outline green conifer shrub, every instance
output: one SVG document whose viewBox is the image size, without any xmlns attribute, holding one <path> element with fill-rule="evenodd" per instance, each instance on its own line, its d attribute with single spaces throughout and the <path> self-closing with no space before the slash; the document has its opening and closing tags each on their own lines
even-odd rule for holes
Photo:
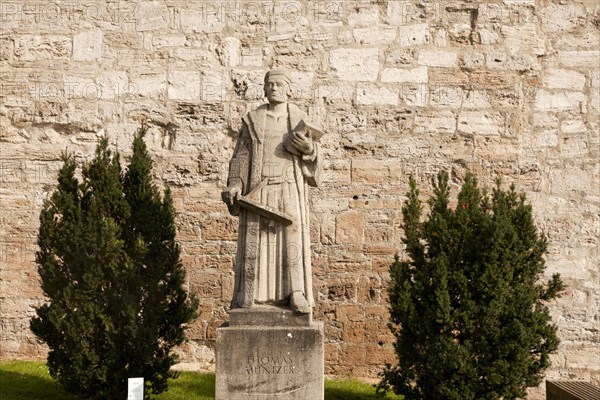
<svg viewBox="0 0 600 400">
<path fill-rule="evenodd" d="M 75 177 L 76 165 L 73 155 L 63 155 L 63 165 L 59 172 L 57 189 L 41 210 L 36 261 L 43 291 L 49 301 L 37 309 L 37 316 L 32 319 L 31 328 L 35 335 L 49 346 L 48 365 L 51 376 L 68 391 L 85 399 L 125 399 L 127 395 L 127 378 L 144 376 L 146 399 L 167 389 L 167 379 L 177 377 L 169 368 L 178 360 L 171 350 L 185 340 L 184 327 L 196 317 L 197 299 L 184 291 L 185 270 L 180 260 L 180 250 L 175 238 L 174 207 L 169 189 L 165 190 L 162 199 L 151 178 L 152 162 L 143 140 L 147 127 L 143 125 L 135 134 L 132 155 L 127 171 L 122 173 L 118 155 L 110 151 L 106 137 L 100 140 L 93 160 L 82 168 L 82 182 Z"/>
<path fill-rule="evenodd" d="M 533 222 L 531 206 L 525 203 L 525 195 L 516 193 L 514 186 L 506 191 L 501 189 L 499 181 L 491 195 L 479 190 L 474 175 L 467 175 L 460 191 L 455 209 L 450 208 L 448 173 L 441 172 L 434 186 L 434 195 L 429 201 L 430 211 L 423 222 L 422 217 L 423 208 L 415 181 L 411 178 L 408 199 L 402 208 L 407 260 L 401 261 L 397 256 L 390 268 L 391 282 L 388 290 L 392 331 L 396 338 L 395 348 L 398 358 L 398 365 L 387 365 L 382 374 L 383 378 L 378 387 L 379 393 L 391 389 L 397 394 L 403 394 L 406 400 L 476 400 L 513 399 L 526 396 L 526 388 L 539 385 L 549 364 L 549 355 L 557 350 L 559 342 L 545 303 L 557 297 L 564 285 L 557 273 L 544 285 L 539 282 L 545 267 L 546 238 L 538 232 Z"/>
</svg>

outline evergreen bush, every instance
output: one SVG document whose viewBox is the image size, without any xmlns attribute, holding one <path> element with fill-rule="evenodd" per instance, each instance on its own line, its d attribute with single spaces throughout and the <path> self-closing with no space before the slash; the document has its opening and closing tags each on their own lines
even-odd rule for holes
<svg viewBox="0 0 600 400">
<path fill-rule="evenodd" d="M 543 234 L 539 234 L 533 222 L 531 206 L 525 203 L 525 195 L 516 193 L 514 186 L 506 191 L 501 189 L 499 181 L 491 196 L 479 190 L 474 175 L 466 175 L 455 209 L 450 209 L 448 174 L 442 171 L 434 184 L 434 196 L 429 200 L 430 212 L 422 222 L 423 208 L 415 181 L 411 178 L 408 199 L 402 210 L 406 249 L 409 260 L 401 261 L 397 256 L 390 268 L 391 279 L 389 290 L 391 329 L 396 338 L 395 348 L 399 364 L 386 366 L 377 391 L 382 392 L 391 389 L 397 394 L 403 394 L 406 400 L 476 400 L 513 399 L 526 396 L 526 387 L 538 386 L 549 363 L 549 355 L 557 350 L 559 342 L 545 302 L 555 298 L 564 287 L 558 273 L 545 285 L 539 282 L 545 267 L 544 255 L 547 248 L 547 241 Z"/>
<path fill-rule="evenodd" d="M 51 376 L 69 392 L 88 399 L 125 399 L 127 395 L 127 379 L 131 377 L 145 377 L 145 398 L 167 390 L 167 379 L 177 377 L 169 368 L 178 360 L 171 350 L 185 341 L 184 328 L 196 315 L 197 299 L 184 291 L 185 270 L 180 260 L 180 250 L 175 238 L 174 207 L 169 189 L 164 190 L 163 198 L 151 181 L 152 162 L 143 140 L 147 127 L 143 125 L 136 132 L 133 143 L 133 153 L 126 173 L 122 172 L 118 154 L 110 151 L 106 137 L 100 140 L 93 160 L 82 168 L 82 182 L 75 177 L 76 164 L 72 155 L 63 155 L 63 165 L 59 172 L 57 189 L 45 203 L 41 214 L 36 261 L 43 291 L 49 302 L 36 309 L 38 315 L 31 320 L 31 328 L 35 335 L 49 346 L 48 365 Z"/>
</svg>

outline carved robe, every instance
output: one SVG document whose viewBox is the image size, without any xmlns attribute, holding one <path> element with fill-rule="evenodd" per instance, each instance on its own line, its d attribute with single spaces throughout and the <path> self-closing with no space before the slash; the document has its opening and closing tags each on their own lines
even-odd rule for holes
<svg viewBox="0 0 600 400">
<path fill-rule="evenodd" d="M 235 280 L 232 307 L 249 307 L 256 303 L 284 303 L 293 291 L 301 291 L 312 308 L 313 303 L 309 221 L 308 186 L 317 186 L 319 175 L 320 162 L 319 147 L 315 141 L 313 153 L 301 156 L 290 153 L 283 144 L 284 139 L 307 115 L 292 103 L 287 105 L 287 114 L 279 118 L 269 112 L 266 104 L 247 114 L 243 123 L 229 169 L 228 185 L 242 183 L 242 195 L 246 195 L 267 178 L 268 182 L 257 194 L 257 201 L 286 214 L 292 218 L 292 225 L 286 226 L 247 210 L 234 206 L 230 208 L 231 213 L 239 216 L 238 244 L 235 271 Z"/>
</svg>

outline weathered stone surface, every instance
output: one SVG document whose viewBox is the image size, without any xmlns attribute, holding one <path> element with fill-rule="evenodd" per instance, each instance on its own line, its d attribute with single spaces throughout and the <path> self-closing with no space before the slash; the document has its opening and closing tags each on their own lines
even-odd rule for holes
<svg viewBox="0 0 600 400">
<path fill-rule="evenodd" d="M 300 314 L 286 308 L 264 305 L 256 305 L 249 310 L 245 309 L 232 309 L 229 314 L 230 315 L 229 324 L 230 327 L 239 326 L 249 326 L 270 327 L 274 326 L 295 327 L 308 327 L 313 325 L 312 317 L 312 313 Z"/>
<path fill-rule="evenodd" d="M 60 59 L 65 59 L 71 56 L 72 43 L 70 38 L 63 36 L 58 36 L 25 35 L 14 38 L 14 54 L 17 59 L 25 61 L 34 61 Z M 5 53 L 4 57 L 8 58 L 9 54 Z"/>
<path fill-rule="evenodd" d="M 396 29 L 362 28 L 364 29 L 355 29 L 353 33 L 354 39 L 358 44 L 371 45 L 380 45 L 389 44 L 393 42 L 396 38 L 398 33 Z"/>
<path fill-rule="evenodd" d="M 418 55 L 418 65 L 424 65 L 430 67 L 435 67 L 454 68 L 457 63 L 457 54 L 454 52 L 445 51 L 441 51 L 421 50 Z"/>
<path fill-rule="evenodd" d="M 271 69 L 265 74 L 263 88 L 268 101 L 246 115 L 238 136 L 238 143 L 230 161 L 226 189 L 220 193 L 231 215 L 239 217 L 237 259 L 235 265 L 235 287 L 231 304 L 233 308 L 248 308 L 258 303 L 279 306 L 283 303 L 294 311 L 309 313 L 315 305 L 312 287 L 312 260 L 310 254 L 310 241 L 309 186 L 320 187 L 321 153 L 320 138 L 326 133 L 309 116 L 288 100 L 293 82 L 286 69 Z"/>
<path fill-rule="evenodd" d="M 536 93 L 535 102 L 535 107 L 540 110 L 549 111 L 562 111 L 573 110 L 586 112 L 587 98 L 582 92 L 561 92 L 551 93 L 544 90 L 540 90 Z"/>
<path fill-rule="evenodd" d="M 569 32 L 574 30 L 585 23 L 586 12 L 582 4 L 550 4 L 541 10 L 542 28 L 545 32 L 552 33 L 560 33 Z"/>
<path fill-rule="evenodd" d="M 172 100 L 195 101 L 200 100 L 201 89 L 200 74 L 196 71 L 172 71 L 168 77 L 168 97 Z"/>
<path fill-rule="evenodd" d="M 329 60 L 332 73 L 335 77 L 345 81 L 375 81 L 379 72 L 379 51 L 376 47 L 369 49 L 339 49 L 331 51 Z"/>
<path fill-rule="evenodd" d="M 494 112 L 466 111 L 459 114 L 458 123 L 458 132 L 467 135 L 475 135 L 479 134 L 488 136 L 499 135 L 504 132 L 504 118 L 500 113 Z"/>
<path fill-rule="evenodd" d="M 363 213 L 356 211 L 346 211 L 348 212 L 340 213 L 336 219 L 336 244 L 359 244 L 363 241 L 364 218 Z"/>
<path fill-rule="evenodd" d="M 154 98 L 164 98 L 166 87 L 166 74 L 162 73 L 157 74 L 153 73 L 148 73 L 133 77 L 130 77 L 131 81 L 130 94 L 140 96 Z"/>
<path fill-rule="evenodd" d="M 231 67 L 235 67 L 241 63 L 241 42 L 239 38 L 235 37 L 228 37 L 224 38 L 217 52 L 219 56 L 220 63 L 224 66 Z"/>
<path fill-rule="evenodd" d="M 263 74 L 274 66 L 287 68 L 296 85 L 290 89 L 293 101 L 328 130 L 322 141 L 325 183 L 309 195 L 314 273 L 315 319 L 325 321 L 326 373 L 376 377 L 382 361 L 394 362 L 392 339 L 388 334 L 385 288 L 394 252 L 403 257 L 401 209 L 410 175 L 416 176 L 425 199 L 431 179 L 441 168 L 452 171 L 457 187 L 466 171 L 476 172 L 481 183 L 492 187 L 497 176 L 528 194 L 538 225 L 548 236 L 547 274 L 562 272 L 569 290 L 549 307 L 562 342 L 546 376 L 559 380 L 579 378 L 600 384 L 597 326 L 600 292 L 598 269 L 600 190 L 600 42 L 597 1 L 498 0 L 454 3 L 401 1 L 267 2 L 109 2 L 57 3 L 49 8 L 33 0 L 1 3 L 0 73 L 0 358 L 45 357 L 47 349 L 37 343 L 28 328 L 34 307 L 44 302 L 34 261 L 39 211 L 56 182 L 62 150 L 73 151 L 79 163 L 91 159 L 98 136 L 104 134 L 125 156 L 140 120 L 147 120 L 151 128 L 146 139 L 154 159 L 156 184 L 171 187 L 177 212 L 177 228 L 190 288 L 202 296 L 200 316 L 187 333 L 195 346 L 183 349 L 187 361 L 213 365 L 215 330 L 226 320 L 233 289 L 233 269 L 236 253 L 237 222 L 219 200 L 243 115 L 264 101 Z M 543 386 L 529 395 L 535 400 L 543 400 Z M 61 9 L 58 15 L 48 15 L 47 10 Z"/>
<path fill-rule="evenodd" d="M 567 67 L 580 68 L 592 68 L 597 70 L 598 66 L 600 63 L 600 54 L 597 50 L 567 51 L 558 51 L 558 57 L 559 63 L 563 66 Z"/>
<path fill-rule="evenodd" d="M 73 61 L 92 61 L 100 59 L 102 55 L 103 32 L 100 30 L 83 32 L 74 36 L 73 41 Z"/>
<path fill-rule="evenodd" d="M 400 26 L 398 35 L 399 41 L 399 46 L 402 47 L 415 46 L 428 44 L 430 40 L 430 29 L 429 24 L 417 24 L 411 25 Z"/>
<path fill-rule="evenodd" d="M 224 71 L 209 71 L 202 71 L 202 80 L 201 99 L 208 102 L 222 102 L 226 100 L 229 87 L 229 79 Z"/>
<path fill-rule="evenodd" d="M 554 89 L 561 89 L 582 91 L 586 82 L 586 78 L 585 75 L 576 71 L 561 69 L 555 69 L 549 68 L 546 72 L 543 83 L 547 88 Z"/>
<path fill-rule="evenodd" d="M 537 28 L 535 24 L 530 23 L 519 26 L 503 26 L 501 32 L 504 38 L 504 44 L 511 53 L 525 52 L 540 55 L 544 54 L 546 50 L 544 40 L 537 31 Z"/>
<path fill-rule="evenodd" d="M 408 69 L 388 68 L 383 70 L 381 78 L 382 82 L 411 83 L 427 83 L 428 79 L 428 70 L 425 66 Z"/>
<path fill-rule="evenodd" d="M 98 95 L 100 99 L 118 101 L 119 97 L 127 94 L 130 88 L 127 74 L 123 71 L 115 71 L 111 72 L 103 72 L 98 76 L 97 85 Z"/>
<path fill-rule="evenodd" d="M 383 87 L 378 87 L 371 85 L 366 85 L 362 84 L 357 87 L 356 98 L 356 104 L 361 105 L 381 105 L 394 106 L 398 104 L 399 90 L 397 89 L 390 89 Z"/>
<path fill-rule="evenodd" d="M 168 11 L 165 2 L 159 1 L 150 1 L 142 3 L 136 4 L 132 13 L 135 17 L 137 31 L 145 32 L 146 31 L 153 31 L 167 28 Z"/>
<path fill-rule="evenodd" d="M 311 326 L 283 326 L 279 325 L 265 326 L 239 325 L 218 328 L 216 346 L 216 400 L 267 400 L 284 399 L 288 400 L 305 399 L 323 400 L 324 396 L 324 351 L 323 344 L 324 336 L 323 323 L 319 322 Z M 251 309 L 244 312 L 252 313 Z"/>
</svg>

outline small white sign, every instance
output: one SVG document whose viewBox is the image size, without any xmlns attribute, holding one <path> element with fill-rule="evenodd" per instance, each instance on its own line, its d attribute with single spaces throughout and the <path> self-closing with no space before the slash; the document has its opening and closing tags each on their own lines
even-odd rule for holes
<svg viewBox="0 0 600 400">
<path fill-rule="evenodd" d="M 143 377 L 139 378 L 128 378 L 128 395 L 127 400 L 144 400 L 144 378 Z"/>
</svg>

